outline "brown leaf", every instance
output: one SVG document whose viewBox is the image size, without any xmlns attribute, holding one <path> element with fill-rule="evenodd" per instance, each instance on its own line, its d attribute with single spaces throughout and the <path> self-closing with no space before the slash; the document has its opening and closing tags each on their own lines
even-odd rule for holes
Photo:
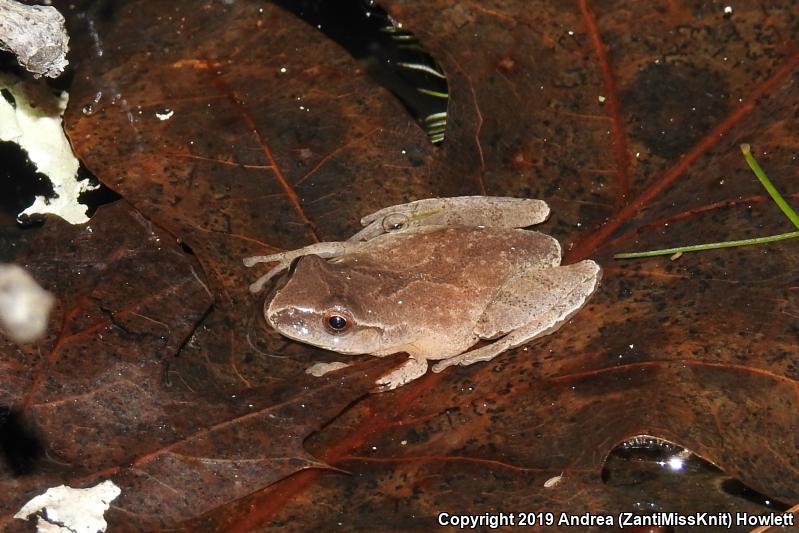
<svg viewBox="0 0 799 533">
<path fill-rule="evenodd" d="M 59 302 L 51 319 L 51 336 L 34 345 L 17 346 L 5 340 L 0 351 L 4 382 L 0 404 L 11 405 L 48 452 L 30 475 L 14 478 L 4 475 L 2 509 L 11 514 L 31 497 L 54 485 L 85 486 L 110 477 L 123 489 L 110 516 L 121 512 L 119 520 L 135 519 L 140 528 L 175 523 L 242 496 L 302 468 L 322 465 L 301 449 L 302 439 L 317 425 L 335 415 L 343 407 L 330 397 L 351 391 L 353 381 L 363 390 L 372 384 L 368 377 L 334 380 L 311 390 L 266 385 L 223 396 L 201 377 L 187 375 L 191 362 L 173 358 L 185 342 L 195 343 L 192 331 L 209 309 L 210 295 L 195 260 L 181 251 L 175 240 L 122 202 L 101 209 L 85 226 L 72 226 L 56 218 L 49 221 L 14 260 L 27 266 L 41 284 L 56 294 Z"/>
<path fill-rule="evenodd" d="M 353 400 L 348 411 L 305 444 L 314 458 L 359 474 L 351 477 L 309 470 L 207 516 L 205 524 L 232 524 L 246 530 L 266 521 L 285 524 L 302 514 L 302 529 L 370 529 L 377 523 L 428 531 L 438 512 L 524 510 L 623 511 L 629 503 L 600 481 L 601 462 L 615 445 L 639 433 L 666 438 L 706 458 L 755 489 L 787 503 L 799 499 L 796 340 L 796 242 L 630 262 L 613 262 L 611 253 L 784 232 L 790 228 L 745 167 L 736 145 L 752 141 L 772 177 L 791 193 L 797 125 L 797 27 L 791 3 L 736 7 L 731 17 L 715 4 L 594 3 L 583 0 L 576 3 L 386 2 L 389 12 L 417 35 L 447 73 L 450 93 L 447 141 L 436 150 L 391 95 L 371 82 L 353 60 L 313 29 L 273 6 L 257 2 L 125 2 L 103 17 L 89 15 L 96 33 L 92 57 L 85 43 L 67 117 L 70 139 L 88 167 L 144 214 L 191 246 L 210 281 L 216 306 L 176 361 L 188 387 L 203 382 L 217 394 L 275 388 L 286 394 L 263 404 L 264 412 L 329 386 L 338 409 L 316 405 L 285 448 L 298 453 L 301 438 Z M 605 267 L 604 285 L 587 306 L 561 331 L 485 363 L 428 376 L 397 391 L 358 401 L 367 379 L 343 391 L 304 377 L 301 371 L 320 351 L 279 340 L 256 326 L 259 305 L 244 289 L 254 275 L 240 267 L 241 256 L 350 236 L 360 216 L 378 208 L 428 196 L 479 193 L 543 198 L 553 207 L 553 219 L 541 229 L 562 241 L 569 262 L 592 256 Z M 193 516 L 223 503 L 221 495 L 209 496 L 197 475 L 165 453 L 156 463 L 187 491 L 183 510 L 164 520 Z M 268 429 L 242 425 L 240 430 L 271 453 Z M 263 476 L 261 486 L 277 480 L 286 470 Z M 674 498 L 662 501 L 665 507 L 691 504 Z M 563 474 L 561 483 L 544 489 L 547 479 Z M 202 426 L 215 429 L 222 414 Z M 134 512 L 152 512 L 152 500 Z"/>
</svg>

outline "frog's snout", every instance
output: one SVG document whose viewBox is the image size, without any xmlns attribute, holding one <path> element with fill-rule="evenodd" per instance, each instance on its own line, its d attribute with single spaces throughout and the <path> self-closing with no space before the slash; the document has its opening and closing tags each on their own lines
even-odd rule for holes
<svg viewBox="0 0 799 533">
<path fill-rule="evenodd" d="M 286 336 L 300 340 L 306 339 L 310 333 L 311 329 L 306 319 L 306 314 L 296 308 L 291 307 L 274 310 L 271 306 L 266 309 L 265 317 L 270 326 Z"/>
</svg>

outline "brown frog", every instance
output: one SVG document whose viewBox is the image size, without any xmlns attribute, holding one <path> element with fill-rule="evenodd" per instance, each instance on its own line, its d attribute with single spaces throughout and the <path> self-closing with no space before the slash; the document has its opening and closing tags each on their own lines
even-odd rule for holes
<svg viewBox="0 0 799 533">
<path fill-rule="evenodd" d="M 382 356 L 400 352 L 408 353 L 409 360 L 376 381 L 383 390 L 393 389 L 425 374 L 429 360 L 437 361 L 432 370 L 438 373 L 447 367 L 490 360 L 502 352 L 557 330 L 584 305 L 598 285 L 602 269 L 590 259 L 562 267 L 560 243 L 544 233 L 517 229 L 545 221 L 550 209 L 540 200 L 493 197 L 462 197 L 423 200 L 386 208 L 362 219 L 364 229 L 348 241 L 313 244 L 298 250 L 244 259 L 247 267 L 262 262 L 278 262 L 277 266 L 250 287 L 256 293 L 267 280 L 296 261 L 289 280 L 264 307 L 266 322 L 286 337 L 341 353 Z M 479 340 L 494 341 L 479 348 L 468 350 Z"/>
</svg>

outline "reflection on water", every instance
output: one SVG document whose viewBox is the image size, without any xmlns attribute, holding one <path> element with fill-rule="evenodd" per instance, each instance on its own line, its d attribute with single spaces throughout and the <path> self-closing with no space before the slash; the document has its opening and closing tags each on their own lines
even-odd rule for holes
<svg viewBox="0 0 799 533">
<path fill-rule="evenodd" d="M 774 500 L 745 485 L 742 481 L 732 478 L 716 466 L 676 444 L 654 437 L 641 435 L 616 446 L 606 459 L 602 473 L 602 479 L 608 490 L 615 492 L 612 501 L 627 502 L 626 508 L 639 514 L 674 512 L 683 514 L 706 513 L 745 512 L 751 515 L 786 511 L 790 506 Z M 688 527 L 667 527 L 664 531 L 686 532 L 694 530 Z M 730 531 L 751 531 L 749 527 L 736 528 L 735 524 Z"/>
</svg>

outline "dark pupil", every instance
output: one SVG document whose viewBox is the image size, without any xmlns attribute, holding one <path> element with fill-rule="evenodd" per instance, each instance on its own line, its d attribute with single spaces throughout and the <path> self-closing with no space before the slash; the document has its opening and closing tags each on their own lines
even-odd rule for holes
<svg viewBox="0 0 799 533">
<path fill-rule="evenodd" d="M 328 318 L 328 322 L 331 328 L 335 330 L 339 330 L 343 329 L 347 326 L 347 322 L 345 318 L 341 316 L 337 315 L 333 315 Z"/>
</svg>

